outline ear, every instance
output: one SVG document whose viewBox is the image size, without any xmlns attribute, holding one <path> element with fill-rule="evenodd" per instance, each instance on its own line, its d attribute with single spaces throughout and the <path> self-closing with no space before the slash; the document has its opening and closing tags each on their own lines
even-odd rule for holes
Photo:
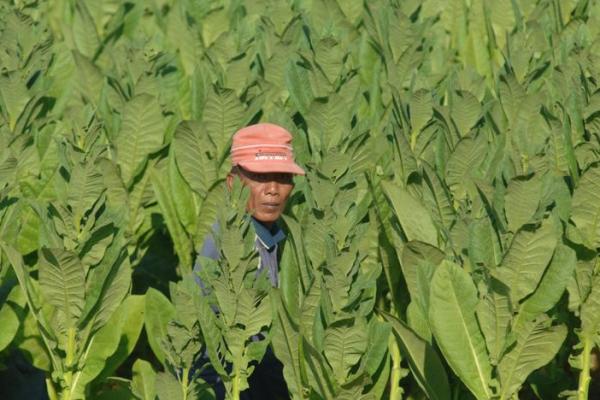
<svg viewBox="0 0 600 400">
<path fill-rule="evenodd" d="M 226 183 L 228 190 L 231 190 L 233 186 L 234 180 L 234 175 L 231 173 L 229 173 L 226 178 Z"/>
</svg>

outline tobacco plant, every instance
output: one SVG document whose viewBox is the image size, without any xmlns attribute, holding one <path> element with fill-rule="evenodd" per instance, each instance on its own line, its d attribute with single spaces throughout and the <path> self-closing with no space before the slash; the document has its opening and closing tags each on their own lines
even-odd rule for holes
<svg viewBox="0 0 600 400">
<path fill-rule="evenodd" d="M 266 270 L 259 270 L 258 254 L 255 249 L 255 237 L 251 220 L 245 212 L 249 192 L 243 188 L 238 179 L 228 195 L 227 207 L 221 209 L 212 235 L 219 250 L 220 258 L 216 260 L 201 256 L 198 260 L 201 269 L 197 273 L 201 287 L 197 289 L 194 303 L 205 346 L 203 361 L 210 360 L 210 367 L 205 365 L 200 368 L 213 368 L 223 382 L 227 398 L 236 400 L 240 398 L 240 393 L 248 387 L 248 378 L 252 373 L 255 362 L 260 362 L 270 341 L 269 327 L 272 320 L 272 313 L 268 296 L 270 285 Z"/>
<path fill-rule="evenodd" d="M 0 3 L 0 373 L 8 377 L 19 357 L 43 371 L 52 398 L 188 398 L 213 396 L 198 376 L 197 357 L 203 356 L 221 376 L 231 398 L 240 393 L 268 345 L 284 365 L 284 375 L 292 398 L 544 398 L 592 398 L 598 394 L 598 250 L 600 130 L 599 60 L 600 6 L 597 0 L 477 0 L 359 1 L 339 0 L 195 1 L 183 0 L 127 1 L 58 0 L 53 2 L 11 1 Z M 309 175 L 297 178 L 284 223 L 288 236 L 282 250 L 280 288 L 271 288 L 257 271 L 252 234 L 239 192 L 227 193 L 222 182 L 230 167 L 227 159 L 231 134 L 241 126 L 260 121 L 276 122 L 293 132 L 295 157 Z M 222 260 L 201 260 L 209 294 L 203 297 L 190 272 L 207 234 L 221 235 Z M 7 397 L 28 397 L 17 388 L 8 387 Z M 225 210 L 227 195 L 241 207 Z"/>
<path fill-rule="evenodd" d="M 19 201 L 22 207 L 31 207 L 43 223 L 40 234 L 40 247 L 33 262 L 26 262 L 12 243 L 2 242 L 3 257 L 10 264 L 19 283 L 17 290 L 21 291 L 28 310 L 26 315 L 39 334 L 38 348 L 29 340 L 15 343 L 29 354 L 37 368 L 47 371 L 46 385 L 51 399 L 75 399 L 85 397 L 87 386 L 99 375 L 115 368 L 131 351 L 141 329 L 143 298 L 137 297 L 127 298 L 131 283 L 131 271 L 123 233 L 107 205 L 102 176 L 98 171 L 99 156 L 92 153 L 84 154 L 77 151 L 66 141 L 59 150 L 62 161 L 61 169 L 64 175 L 58 180 L 59 188 L 56 201 L 49 203 L 26 198 Z M 118 348 L 123 335 L 131 342 L 125 350 Z M 122 310 L 115 314 L 121 305 Z"/>
</svg>

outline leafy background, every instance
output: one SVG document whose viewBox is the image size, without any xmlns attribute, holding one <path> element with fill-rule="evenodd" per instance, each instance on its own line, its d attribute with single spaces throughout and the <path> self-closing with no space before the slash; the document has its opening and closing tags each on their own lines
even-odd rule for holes
<svg viewBox="0 0 600 400">
<path fill-rule="evenodd" d="M 434 399 L 591 398 L 598 396 L 600 308 L 600 90 L 600 6 L 596 0 L 404 0 L 124 1 L 93 0 L 15 1 L 0 2 L 0 244 L 0 384 L 3 398 L 116 398 L 165 399 L 212 398 L 213 394 L 195 371 L 194 358 L 204 351 L 225 383 L 228 396 L 237 398 L 269 342 L 282 363 L 292 398 L 430 398 Z M 253 246 L 239 247 L 249 236 L 239 219 L 244 198 L 222 192 L 231 134 L 241 126 L 260 121 L 276 122 L 293 132 L 296 156 L 308 175 L 299 177 L 284 220 L 289 236 L 282 255 L 281 288 L 273 291 L 249 282 Z M 213 297 L 201 298 L 190 275 L 196 252 L 216 219 L 224 220 L 222 265 L 213 265 Z M 261 342 L 250 340 L 257 331 L 266 334 Z M 226 311 L 215 317 L 211 305 Z"/>
</svg>

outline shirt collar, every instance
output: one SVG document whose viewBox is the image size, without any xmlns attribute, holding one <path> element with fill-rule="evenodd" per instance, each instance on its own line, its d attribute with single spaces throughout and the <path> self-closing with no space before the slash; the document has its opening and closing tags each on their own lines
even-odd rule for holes
<svg viewBox="0 0 600 400">
<path fill-rule="evenodd" d="M 280 242 L 285 239 L 286 235 L 277 223 L 274 223 L 271 229 L 269 229 L 253 217 L 252 218 L 253 225 L 258 238 L 262 245 L 270 251 Z"/>
</svg>

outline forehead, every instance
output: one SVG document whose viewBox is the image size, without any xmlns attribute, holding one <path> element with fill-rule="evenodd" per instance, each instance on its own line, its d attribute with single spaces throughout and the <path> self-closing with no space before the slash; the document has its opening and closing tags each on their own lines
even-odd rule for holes
<svg viewBox="0 0 600 400">
<path fill-rule="evenodd" d="M 267 173 L 259 173 L 246 170 L 240 169 L 241 174 L 247 178 L 251 180 L 260 182 L 271 181 L 278 181 L 291 182 L 293 179 L 293 175 L 290 173 L 271 172 Z"/>
</svg>

